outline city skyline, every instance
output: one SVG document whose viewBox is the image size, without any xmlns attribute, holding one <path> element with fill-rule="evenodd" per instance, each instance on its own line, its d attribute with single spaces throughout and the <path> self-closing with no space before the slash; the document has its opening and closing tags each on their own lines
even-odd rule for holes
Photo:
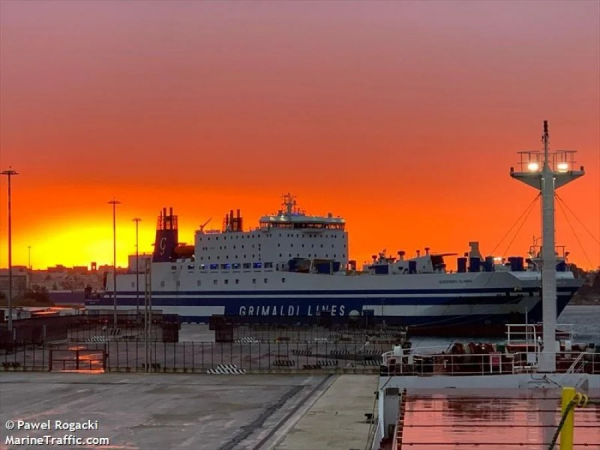
<svg viewBox="0 0 600 450">
<path fill-rule="evenodd" d="M 192 244 L 194 230 L 211 218 L 208 228 L 220 229 L 222 218 L 231 209 L 241 209 L 246 228 L 257 226 L 259 216 L 280 210 L 281 195 L 290 191 L 309 214 L 343 216 L 347 221 L 350 257 L 361 263 L 385 248 L 414 255 L 417 249 L 463 254 L 470 241 L 479 241 L 483 253 L 525 254 L 539 230 L 539 208 L 534 209 L 510 246 L 513 235 L 498 244 L 536 195 L 509 176 L 510 166 L 517 167 L 519 150 L 541 150 L 542 120 L 549 120 L 551 149 L 577 149 L 577 166 L 584 165 L 587 176 L 557 192 L 593 236 L 569 213 L 567 222 L 557 202 L 557 245 L 567 245 L 571 261 L 588 270 L 600 266 L 600 6 L 598 2 L 442 2 L 354 3 L 170 2 L 0 2 L 0 171 L 12 166 L 20 174 L 12 180 L 13 264 L 27 266 L 30 246 L 32 266 L 112 264 L 112 207 L 106 203 L 116 197 L 117 266 L 126 266 L 128 254 L 135 254 L 135 217 L 139 217 L 139 251 L 151 253 L 157 214 L 164 207 L 173 207 L 180 224 L 179 241 Z M 0 267 L 7 267 L 6 179 L 0 183 Z"/>
</svg>

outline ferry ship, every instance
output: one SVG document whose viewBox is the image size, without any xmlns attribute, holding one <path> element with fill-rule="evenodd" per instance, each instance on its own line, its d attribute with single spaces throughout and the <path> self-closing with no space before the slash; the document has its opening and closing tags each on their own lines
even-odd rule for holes
<svg viewBox="0 0 600 450">
<path fill-rule="evenodd" d="M 541 294 L 541 270 L 537 251 L 533 248 L 528 257 L 483 258 L 477 242 L 470 242 L 470 251 L 457 258 L 457 271 L 446 270 L 445 259 L 456 254 L 436 254 L 427 248 L 410 258 L 402 250 L 394 257 L 381 252 L 359 270 L 349 256 L 349 242 L 345 219 L 331 215 L 320 216 L 310 215 L 299 209 L 293 195 L 287 194 L 278 213 L 261 217 L 257 228 L 245 230 L 239 209 L 226 215 L 221 230 L 205 230 L 206 223 L 196 231 L 194 245 L 179 245 L 178 220 L 172 209 L 163 209 L 158 218 L 154 250 L 148 269 L 130 258 L 129 273 L 116 275 L 116 284 L 109 273 L 107 277 L 105 297 L 86 300 L 86 309 L 112 310 L 116 303 L 118 309 L 136 309 L 149 291 L 153 309 L 168 314 L 178 314 L 184 322 L 205 323 L 213 316 L 228 316 L 245 322 L 314 323 L 317 319 L 335 323 L 355 322 L 360 320 L 404 326 L 430 334 L 485 334 L 496 328 L 503 332 L 505 323 L 535 323 L 542 319 Z M 557 316 L 582 284 L 569 269 L 565 256 L 557 259 Z M 113 295 L 116 285 L 116 302 Z"/>
</svg>

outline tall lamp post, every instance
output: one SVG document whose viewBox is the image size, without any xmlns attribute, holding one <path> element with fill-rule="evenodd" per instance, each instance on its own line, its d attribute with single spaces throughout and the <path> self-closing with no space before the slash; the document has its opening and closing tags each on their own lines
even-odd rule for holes
<svg viewBox="0 0 600 450">
<path fill-rule="evenodd" d="M 12 217 L 11 212 L 11 177 L 19 174 L 15 171 L 10 168 L 1 172 L 0 174 L 7 176 L 8 180 L 8 274 L 9 276 L 8 285 L 9 283 L 7 304 L 8 308 L 8 329 L 12 337 L 12 265 L 12 225 L 11 221 Z"/>
<path fill-rule="evenodd" d="M 31 261 L 31 246 L 28 246 L 28 267 L 30 271 L 32 270 Z"/>
<path fill-rule="evenodd" d="M 136 316 L 139 317 L 139 260 L 139 253 L 138 234 L 139 222 L 143 219 L 139 218 L 134 218 L 133 220 L 136 224 L 136 246 L 135 244 L 136 250 Z"/>
<path fill-rule="evenodd" d="M 117 328 L 117 308 L 116 291 L 117 293 L 116 284 L 116 230 L 116 205 L 121 203 L 115 199 L 107 203 L 112 204 L 113 208 L 113 300 L 114 310 L 113 314 L 114 328 Z"/>
</svg>

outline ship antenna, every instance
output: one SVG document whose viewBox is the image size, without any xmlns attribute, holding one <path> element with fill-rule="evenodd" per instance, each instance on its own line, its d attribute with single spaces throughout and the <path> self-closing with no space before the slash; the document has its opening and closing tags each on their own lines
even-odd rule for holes
<svg viewBox="0 0 600 450">
<path fill-rule="evenodd" d="M 283 203 L 285 214 L 289 216 L 293 214 L 296 204 L 295 198 L 289 193 L 288 193 L 283 196 Z"/>
<path fill-rule="evenodd" d="M 548 120 L 544 120 L 542 141 L 544 146 L 542 167 L 540 169 L 538 158 L 539 152 L 531 151 L 521 152 L 523 166 L 518 173 L 511 167 L 511 176 L 516 179 L 540 191 L 542 199 L 542 293 L 543 335 L 544 348 L 539 358 L 539 372 L 556 372 L 556 346 L 557 295 L 556 280 L 555 226 L 555 207 L 554 198 L 556 189 L 584 175 L 584 168 L 577 170 L 573 167 L 574 163 L 572 159 L 575 152 L 570 150 L 560 150 L 550 153 L 549 148 Z"/>
</svg>

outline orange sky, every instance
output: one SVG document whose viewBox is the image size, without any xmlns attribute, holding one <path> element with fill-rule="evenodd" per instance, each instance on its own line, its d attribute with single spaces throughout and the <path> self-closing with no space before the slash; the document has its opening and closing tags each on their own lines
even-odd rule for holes
<svg viewBox="0 0 600 450">
<path fill-rule="evenodd" d="M 0 1 L 0 168 L 11 166 L 22 174 L 13 179 L 13 264 L 27 264 L 29 245 L 34 267 L 112 262 L 112 208 L 106 203 L 114 197 L 123 202 L 118 208 L 118 260 L 121 265 L 135 248 L 133 217 L 140 216 L 140 251 L 150 251 L 157 212 L 164 206 L 173 206 L 181 221 L 180 240 L 192 242 L 194 229 L 211 217 L 218 228 L 227 210 L 241 208 L 247 224 L 254 226 L 260 215 L 278 210 L 282 192 L 295 192 L 302 207 L 315 214 L 333 213 L 347 218 L 351 256 L 361 262 L 380 249 L 405 250 L 410 255 L 428 245 L 435 251 L 467 251 L 469 240 L 479 240 L 484 254 L 490 253 L 532 200 L 536 191 L 508 177 L 520 149 L 540 149 L 542 120 L 550 120 L 551 147 L 578 149 L 577 160 L 586 167 L 587 175 L 558 192 L 594 236 L 571 217 L 576 236 L 557 210 L 557 243 L 569 246 L 571 261 L 586 268 L 600 266 L 600 80 L 600 2 L 183 2 L 5 1 Z M 508 250 L 512 234 L 495 253 L 525 254 L 534 234 L 539 235 L 539 209 L 535 209 Z M 6 179 L 2 177 L 0 196 L 0 266 L 7 266 Z"/>
</svg>

